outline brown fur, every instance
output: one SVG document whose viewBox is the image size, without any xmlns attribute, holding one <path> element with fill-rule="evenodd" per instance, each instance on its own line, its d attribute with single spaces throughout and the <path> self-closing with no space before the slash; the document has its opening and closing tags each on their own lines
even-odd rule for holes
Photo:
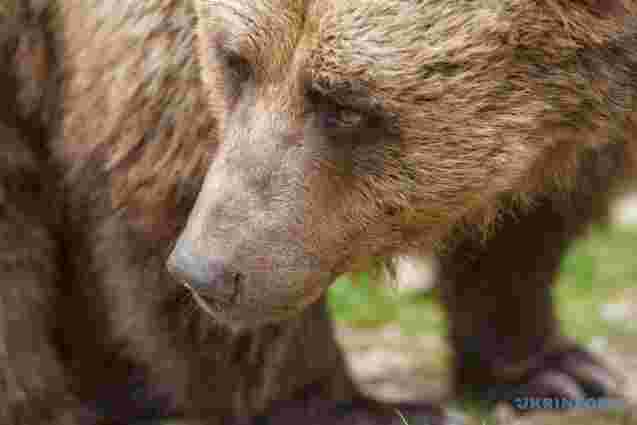
<svg viewBox="0 0 637 425">
<path fill-rule="evenodd" d="M 627 169 L 636 156 L 631 141 L 635 127 L 634 17 L 631 13 L 604 15 L 600 3 L 558 1 L 489 3 L 455 2 L 308 2 L 304 9 L 295 2 L 260 2 L 258 6 L 228 4 L 222 1 L 200 1 L 199 6 L 202 68 L 221 143 L 179 247 L 204 261 L 218 261 L 245 275 L 238 302 L 216 315 L 238 325 L 276 318 L 309 303 L 334 277 L 376 257 L 386 257 L 446 243 L 451 230 L 461 223 L 488 229 L 502 210 L 499 199 L 507 194 L 521 207 L 548 193 L 573 191 L 580 158 L 613 143 L 625 147 Z M 319 119 L 333 111 L 362 119 L 354 128 L 324 128 Z M 272 44 L 278 47 L 270 66 L 264 66 L 262 57 Z M 236 81 L 242 69 L 252 70 L 245 82 Z M 303 33 L 288 29 L 295 21 Z M 285 10 L 287 14 L 268 14 L 269 10 Z M 232 65 L 239 56 L 244 65 Z"/>
<path fill-rule="evenodd" d="M 43 127 L 47 112 L 42 97 L 46 91 L 45 82 L 48 78 L 41 71 L 47 56 L 42 29 L 37 24 L 40 17 L 35 9 L 28 11 L 17 4 L 3 2 L 0 12 L 0 91 L 3 101 L 0 107 L 0 398 L 0 422 L 4 424 L 30 424 L 46 422 L 51 424 L 72 425 L 79 405 L 69 391 L 69 380 L 52 342 L 56 315 L 54 307 L 62 274 L 60 267 L 60 245 L 57 238 L 61 223 L 61 206 L 55 183 L 56 177 L 46 159 L 46 133 Z"/>
<path fill-rule="evenodd" d="M 40 179 L 42 166 L 24 145 L 24 139 L 14 130 L 0 123 L 0 138 L 2 145 L 0 156 L 0 257 L 0 273 L 2 284 L 0 292 L 0 397 L 0 421 L 7 424 L 36 423 L 46 417 L 49 423 L 72 424 L 72 418 L 65 416 L 66 412 L 78 407 L 67 391 L 68 380 L 51 343 L 55 313 L 52 308 L 56 295 L 55 291 L 60 274 L 57 264 L 58 248 L 55 238 L 55 220 L 50 219 L 56 212 L 56 207 Z"/>
<path fill-rule="evenodd" d="M 18 164 L 19 155 L 35 155 L 30 169 L 44 170 L 30 190 L 42 191 L 41 182 L 56 181 L 62 192 L 34 207 L 15 192 L 8 202 L 18 217 L 36 217 L 26 225 L 34 240 L 11 238 L 1 252 L 20 253 L 23 246 L 42 246 L 35 260 L 47 271 L 40 277 L 27 276 L 37 296 L 14 310 L 20 321 L 30 320 L 36 342 L 29 348 L 42 356 L 35 366 L 0 361 L 0 380 L 29 370 L 29 379 L 67 374 L 70 391 L 85 402 L 101 396 L 101 388 L 124 385 L 133 369 L 152 376 L 153 389 L 169 393 L 176 412 L 221 423 L 263 412 L 276 401 L 347 400 L 360 397 L 347 375 L 326 314 L 322 293 L 336 275 L 368 263 L 370 259 L 437 247 L 443 260 L 444 300 L 450 314 L 458 387 L 522 384 L 562 366 L 545 360 L 566 351 L 553 317 L 549 293 L 560 255 L 573 237 L 603 210 L 608 191 L 635 165 L 637 26 L 634 2 L 624 1 L 330 1 L 272 0 L 252 2 L 157 0 L 53 0 L 28 3 L 9 2 L 10 19 L 0 23 L 0 37 L 10 72 L 2 86 L 20 108 L 2 112 L 1 137 L 11 145 L 9 164 Z M 201 259 L 215 258 L 241 278 L 234 302 L 219 305 L 192 297 L 164 268 L 180 232 L 179 246 Z M 40 212 L 60 200 L 63 211 L 59 221 L 46 221 Z M 0 339 L 9 355 L 23 348 L 9 344 L 12 330 L 2 321 Z M 0 278 L 11 282 L 27 271 L 12 264 Z M 528 239 L 525 249 L 503 266 L 519 238 Z M 65 394 L 62 379 L 44 385 L 53 394 Z M 372 414 L 363 424 L 400 422 Z M 58 400 L 42 397 L 41 406 L 58 406 Z M 11 221 L 0 221 L 0 230 L 12 228 Z M 21 389 L 9 389 L 9 397 L 20 395 Z M 20 411 L 9 402 L 5 412 Z M 538 301 L 518 306 L 524 298 Z"/>
</svg>

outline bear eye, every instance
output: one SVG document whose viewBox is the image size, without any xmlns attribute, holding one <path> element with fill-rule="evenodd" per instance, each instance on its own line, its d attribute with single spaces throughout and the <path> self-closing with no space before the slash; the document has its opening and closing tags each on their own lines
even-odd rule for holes
<svg viewBox="0 0 637 425">
<path fill-rule="evenodd" d="M 370 117 L 366 112 L 344 104 L 341 99 L 337 100 L 326 95 L 313 87 L 306 88 L 306 96 L 308 100 L 309 110 L 315 113 L 318 119 L 318 124 L 323 128 L 337 130 L 351 130 L 360 128 L 368 124 Z"/>
<path fill-rule="evenodd" d="M 249 80 L 252 78 L 252 69 L 250 64 L 247 59 L 234 52 L 228 51 L 224 51 L 223 53 L 227 74 L 230 81 L 234 86 L 239 88 Z"/>
<path fill-rule="evenodd" d="M 352 109 L 332 105 L 329 109 L 321 113 L 321 123 L 324 128 L 355 128 L 361 126 L 364 120 L 363 114 Z"/>
</svg>

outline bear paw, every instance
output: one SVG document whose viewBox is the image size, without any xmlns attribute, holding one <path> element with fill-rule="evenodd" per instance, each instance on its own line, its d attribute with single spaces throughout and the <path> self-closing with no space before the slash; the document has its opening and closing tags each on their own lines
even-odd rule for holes
<svg viewBox="0 0 637 425">
<path fill-rule="evenodd" d="M 600 407 L 607 401 L 619 402 L 622 398 L 622 391 L 623 381 L 619 374 L 614 372 L 594 355 L 578 346 L 572 346 L 564 349 L 546 354 L 540 359 L 534 362 L 534 366 L 516 380 L 503 383 L 491 388 L 487 398 L 493 401 L 508 401 L 520 413 L 544 408 L 559 409 L 566 409 L 580 406 L 584 404 L 599 403 Z"/>
</svg>

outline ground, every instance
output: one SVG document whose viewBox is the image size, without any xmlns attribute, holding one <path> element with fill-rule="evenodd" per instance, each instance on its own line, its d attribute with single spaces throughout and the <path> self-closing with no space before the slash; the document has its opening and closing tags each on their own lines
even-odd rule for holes
<svg viewBox="0 0 637 425">
<path fill-rule="evenodd" d="M 452 401 L 449 393 L 447 360 L 449 352 L 444 342 L 444 319 L 431 294 L 406 295 L 377 288 L 365 281 L 357 284 L 344 280 L 336 284 L 331 293 L 333 310 L 338 324 L 338 336 L 347 353 L 353 374 L 366 391 L 380 398 L 389 400 L 421 398 L 437 399 L 465 418 L 469 425 L 542 425 L 566 424 L 589 425 L 620 425 L 637 424 L 637 284 L 637 265 L 634 261 L 634 251 L 637 246 L 637 226 L 631 223 L 637 209 L 637 200 L 624 205 L 618 214 L 614 214 L 610 227 L 593 229 L 590 236 L 576 244 L 563 263 L 557 298 L 559 312 L 565 331 L 597 353 L 615 369 L 621 370 L 626 379 L 623 392 L 628 401 L 626 408 L 607 412 L 587 410 L 576 411 L 568 415 L 547 411 L 516 419 L 506 407 L 500 406 L 493 412 L 467 402 Z"/>
<path fill-rule="evenodd" d="M 522 419 L 512 418 L 511 412 L 503 406 L 498 407 L 495 412 L 450 401 L 449 394 L 447 368 L 443 361 L 446 350 L 443 338 L 433 335 L 411 335 L 403 333 L 398 326 L 394 324 L 374 329 L 354 329 L 344 325 L 339 328 L 338 335 L 348 354 L 353 374 L 368 393 L 382 399 L 391 400 L 417 399 L 423 397 L 440 400 L 454 412 L 464 417 L 468 425 L 542 425 L 565 424 L 590 425 L 620 425 L 637 424 L 637 404 L 621 412 L 602 412 L 580 411 L 566 416 L 542 412 Z M 637 403 L 637 341 L 617 338 L 609 338 L 608 347 L 604 348 L 602 356 L 616 368 L 620 368 L 627 378 L 626 393 L 633 403 Z M 637 293 L 632 303 L 637 309 Z"/>
</svg>

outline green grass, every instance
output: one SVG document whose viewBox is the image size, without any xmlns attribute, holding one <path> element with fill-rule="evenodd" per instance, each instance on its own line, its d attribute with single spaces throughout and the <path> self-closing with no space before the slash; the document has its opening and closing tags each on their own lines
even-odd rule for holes
<svg viewBox="0 0 637 425">
<path fill-rule="evenodd" d="M 637 335 L 637 328 L 632 327 L 633 323 L 626 320 L 608 321 L 602 317 L 601 312 L 608 303 L 630 302 L 634 307 L 637 302 L 637 232 L 633 231 L 610 230 L 606 231 L 597 229 L 589 237 L 575 244 L 569 255 L 563 260 L 561 277 L 556 292 L 556 299 L 559 315 L 565 332 L 583 343 L 588 343 L 594 336 Z"/>
<path fill-rule="evenodd" d="M 445 328 L 444 316 L 437 303 L 434 291 L 416 296 L 407 294 L 403 295 L 399 294 L 396 289 L 372 282 L 368 273 L 362 273 L 356 276 L 356 282 L 352 282 L 349 277 L 343 277 L 337 280 L 329 290 L 328 298 L 333 317 L 338 321 L 344 322 L 355 327 L 372 327 L 381 326 L 390 322 L 398 322 L 404 332 L 412 333 L 433 332 L 443 332 Z"/>
<path fill-rule="evenodd" d="M 558 314 L 566 333 L 587 344 L 596 336 L 632 333 L 637 335 L 637 329 L 632 329 L 626 321 L 606 321 L 600 314 L 606 303 L 621 303 L 631 290 L 633 299 L 637 296 L 637 230 L 594 229 L 588 237 L 575 243 L 563 261 L 560 277 L 555 293 Z M 409 333 L 443 333 L 445 329 L 445 319 L 436 299 L 435 290 L 423 295 L 399 294 L 395 289 L 370 281 L 369 274 L 361 273 L 354 282 L 348 277 L 339 278 L 329 290 L 328 299 L 333 316 L 336 320 L 354 327 L 376 327 L 392 322 L 398 323 L 403 331 Z"/>
</svg>

